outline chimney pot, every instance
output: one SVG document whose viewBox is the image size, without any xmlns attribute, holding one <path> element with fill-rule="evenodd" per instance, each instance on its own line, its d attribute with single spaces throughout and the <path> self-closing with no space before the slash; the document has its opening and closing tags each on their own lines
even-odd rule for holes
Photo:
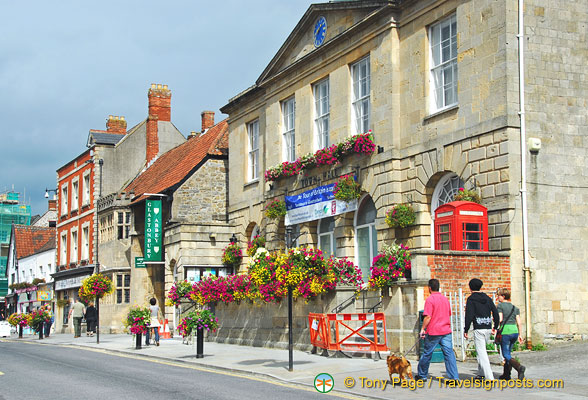
<svg viewBox="0 0 588 400">
<path fill-rule="evenodd" d="M 163 85 L 163 89 L 166 90 L 168 89 L 168 85 Z"/>
<path fill-rule="evenodd" d="M 162 89 L 162 85 L 161 84 L 157 84 L 157 89 Z"/>
<path fill-rule="evenodd" d="M 154 83 L 152 83 L 151 86 L 152 89 L 155 89 L 156 88 L 156 84 Z"/>
</svg>

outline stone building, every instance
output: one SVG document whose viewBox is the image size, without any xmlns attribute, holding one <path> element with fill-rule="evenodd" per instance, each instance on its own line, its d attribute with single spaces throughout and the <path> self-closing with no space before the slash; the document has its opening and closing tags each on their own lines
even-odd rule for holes
<svg viewBox="0 0 588 400">
<path fill-rule="evenodd" d="M 322 246 L 324 237 L 335 255 L 352 257 L 367 275 L 371 261 L 383 244 L 396 240 L 408 244 L 413 252 L 413 280 L 392 289 L 393 308 L 407 315 L 396 329 L 410 336 L 416 327 L 416 310 L 422 309 L 427 278 L 438 277 L 444 291 L 466 290 L 469 279 L 480 276 L 486 283 L 484 290 L 491 292 L 500 287 L 511 287 L 514 301 L 522 310 L 534 342 L 556 335 L 588 334 L 587 294 L 586 249 L 580 242 L 588 237 L 585 170 L 588 144 L 585 139 L 587 91 L 585 66 L 588 50 L 580 44 L 585 41 L 586 1 L 570 1 L 562 4 L 539 0 L 525 1 L 525 92 L 524 116 L 533 145 L 531 153 L 523 142 L 528 201 L 529 297 L 525 296 L 521 191 L 521 136 L 518 57 L 518 8 L 516 0 L 372 0 L 312 4 L 252 87 L 232 98 L 221 110 L 229 115 L 229 220 L 235 224 L 241 239 L 248 239 L 257 231 L 265 232 L 271 248 L 284 247 L 285 222 L 273 223 L 262 214 L 267 202 L 335 182 L 342 174 L 355 174 L 363 191 L 356 210 L 328 218 L 304 222 L 294 227 L 299 245 Z M 489 252 L 435 250 L 434 210 L 451 200 L 460 187 L 477 191 L 488 210 Z M 350 155 L 337 165 L 310 168 L 297 175 L 265 182 L 264 171 L 286 161 L 290 162 L 371 129 L 378 150 L 370 155 Z M 406 229 L 390 229 L 385 222 L 386 211 L 397 203 L 410 203 L 417 213 L 416 224 Z"/>
<path fill-rule="evenodd" d="M 155 297 L 171 327 L 175 327 L 179 317 L 172 307 L 165 307 L 165 295 L 175 281 L 186 279 L 192 282 L 210 274 L 216 275 L 234 272 L 223 267 L 221 261 L 223 250 L 229 243 L 234 230 L 227 220 L 228 140 L 228 125 L 226 121 L 214 124 L 214 112 L 204 111 L 202 115 L 202 129 L 200 133 L 192 132 L 187 141 L 163 154 L 124 189 L 128 193 L 133 193 L 130 203 L 133 219 L 130 254 L 133 264 L 131 275 L 131 299 L 135 304 L 146 305 L 150 298 Z M 145 230 L 146 200 L 161 200 L 162 225 L 161 230 L 163 249 L 160 263 L 146 261 Z M 145 264 L 137 264 L 137 258 L 145 259 Z"/>
<path fill-rule="evenodd" d="M 72 328 L 66 316 L 73 299 L 78 297 L 78 290 L 83 279 L 96 272 L 98 263 L 101 272 L 112 278 L 115 285 L 114 293 L 104 298 L 100 305 L 100 331 L 114 332 L 122 330 L 122 318 L 128 310 L 130 299 L 131 241 L 130 237 L 131 217 L 129 204 L 131 196 L 120 191 L 162 154 L 187 140 L 171 123 L 171 92 L 166 85 L 152 84 L 148 92 L 148 117 L 128 131 L 125 117 L 110 116 L 106 123 L 106 130 L 90 130 L 86 145 L 88 149 L 57 170 L 58 217 L 57 226 L 57 271 L 53 274 L 57 301 L 56 314 L 56 331 L 61 332 Z M 97 225 L 99 232 L 98 238 L 96 234 Z"/>
</svg>

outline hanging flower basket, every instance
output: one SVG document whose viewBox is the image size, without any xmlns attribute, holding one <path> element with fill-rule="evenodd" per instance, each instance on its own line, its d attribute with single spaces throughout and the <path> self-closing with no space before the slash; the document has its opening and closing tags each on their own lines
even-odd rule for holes
<svg viewBox="0 0 588 400">
<path fill-rule="evenodd" d="M 361 188 L 360 184 L 356 181 L 354 176 L 350 174 L 339 177 L 341 178 L 335 183 L 333 194 L 335 199 L 347 202 L 354 200 L 359 199 L 361 194 Z"/>
<path fill-rule="evenodd" d="M 266 207 L 265 212 L 266 217 L 273 219 L 278 219 L 285 216 L 287 212 L 285 201 L 277 199 L 273 199 Z"/>
<path fill-rule="evenodd" d="M 151 312 L 149 308 L 145 307 L 133 306 L 129 311 L 126 318 L 124 322 L 125 327 L 129 329 L 130 333 L 134 335 L 143 334 L 147 332 L 147 328 L 150 323 L 151 316 Z"/>
<path fill-rule="evenodd" d="M 266 246 L 266 241 L 265 237 L 258 235 L 257 235 L 249 242 L 248 243 L 247 250 L 247 254 L 249 257 L 253 256 L 256 252 L 258 248 L 262 247 L 262 248 Z"/>
<path fill-rule="evenodd" d="M 36 331 L 39 331 L 39 329 L 43 329 L 43 324 L 46 322 L 50 322 L 51 316 L 49 312 L 42 308 L 32 312 L 28 316 L 28 325 Z"/>
<path fill-rule="evenodd" d="M 100 274 L 94 274 L 87 278 L 82 281 L 82 287 L 80 287 L 79 292 L 80 297 L 84 300 L 91 300 L 94 298 L 100 299 L 106 295 L 112 293 L 114 289 L 112 282 L 107 276 Z"/>
<path fill-rule="evenodd" d="M 27 314 L 16 313 L 12 313 L 8 318 L 9 325 L 21 327 L 25 327 L 28 325 L 29 319 Z"/>
<path fill-rule="evenodd" d="M 166 305 L 170 306 L 179 305 L 182 298 L 188 298 L 189 294 L 192 290 L 192 285 L 185 280 L 182 281 L 174 282 L 171 287 L 167 295 Z"/>
<path fill-rule="evenodd" d="M 199 328 L 214 332 L 218 327 L 218 320 L 215 316 L 210 310 L 205 309 L 190 312 L 186 317 L 182 319 L 178 327 L 179 333 L 184 337 L 188 336 Z"/>
<path fill-rule="evenodd" d="M 369 287 L 374 290 L 386 288 L 390 286 L 400 278 L 404 277 L 410 274 L 411 269 L 411 265 L 409 248 L 401 244 L 391 243 L 393 244 L 384 246 L 381 253 L 374 257 L 370 271 Z"/>
<path fill-rule="evenodd" d="M 242 251 L 238 244 L 234 243 L 235 244 L 231 244 L 225 248 L 223 253 L 222 260 L 223 265 L 233 267 L 238 267 L 241 263 L 243 256 Z"/>
<path fill-rule="evenodd" d="M 386 213 L 385 220 L 389 227 L 396 228 L 404 228 L 411 225 L 415 222 L 416 218 L 414 210 L 411 205 L 403 203 L 396 205 Z"/>
<path fill-rule="evenodd" d="M 466 201 L 473 202 L 479 204 L 481 204 L 481 198 L 478 193 L 474 190 L 467 190 L 461 187 L 455 195 L 453 200 L 456 201 Z"/>
</svg>

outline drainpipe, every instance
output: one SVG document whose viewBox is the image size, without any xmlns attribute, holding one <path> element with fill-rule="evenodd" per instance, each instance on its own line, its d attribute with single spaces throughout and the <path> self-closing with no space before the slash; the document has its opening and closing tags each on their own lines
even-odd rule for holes
<svg viewBox="0 0 588 400">
<path fill-rule="evenodd" d="M 526 340 L 526 344 L 529 349 L 532 347 L 531 336 L 532 331 L 531 326 L 531 308 L 530 285 L 530 272 L 529 261 L 528 238 L 527 199 L 526 164 L 526 136 L 525 113 L 525 90 L 524 67 L 524 24 L 523 19 L 524 9 L 524 0 L 518 0 L 518 25 L 519 31 L 517 36 L 518 40 L 519 76 L 519 95 L 520 109 L 519 113 L 520 121 L 520 140 L 521 162 L 521 187 L 522 217 L 523 251 L 525 288 Z"/>
</svg>

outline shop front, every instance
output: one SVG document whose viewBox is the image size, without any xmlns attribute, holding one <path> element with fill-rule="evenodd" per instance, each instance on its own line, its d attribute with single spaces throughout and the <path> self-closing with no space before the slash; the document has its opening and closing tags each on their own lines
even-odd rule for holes
<svg viewBox="0 0 588 400">
<path fill-rule="evenodd" d="M 58 333 L 65 333 L 70 331 L 69 316 L 69 312 L 74 301 L 79 298 L 78 292 L 83 280 L 91 275 L 94 270 L 94 265 L 61 271 L 53 274 L 55 291 L 55 305 L 54 309 L 55 317 L 55 331 Z"/>
</svg>

